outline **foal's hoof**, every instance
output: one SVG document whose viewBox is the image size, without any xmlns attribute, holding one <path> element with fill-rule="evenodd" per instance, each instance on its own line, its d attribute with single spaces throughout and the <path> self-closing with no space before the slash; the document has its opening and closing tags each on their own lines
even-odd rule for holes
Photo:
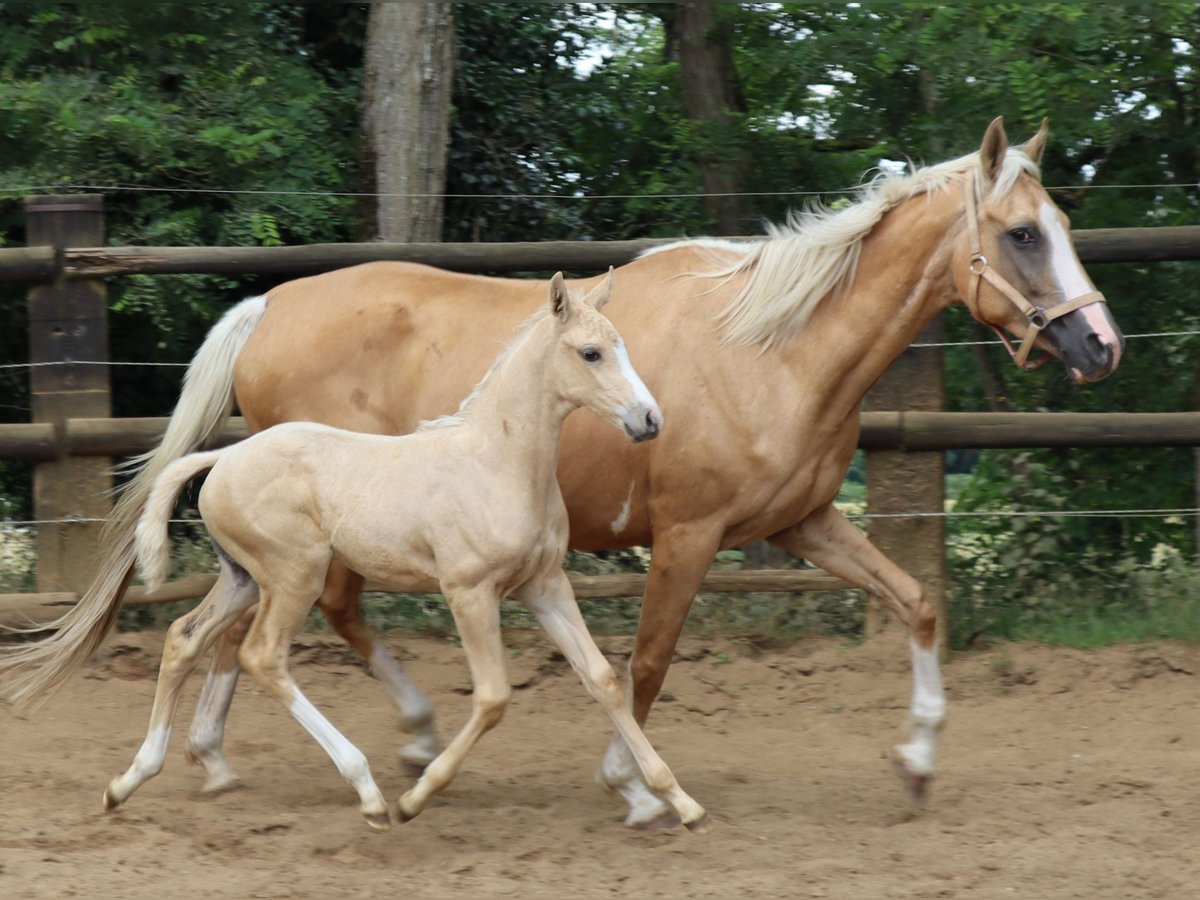
<svg viewBox="0 0 1200 900">
<path fill-rule="evenodd" d="M 391 827 L 391 821 L 388 813 L 385 809 L 382 813 L 363 813 L 364 818 L 369 826 L 376 831 L 388 831 Z"/>
<path fill-rule="evenodd" d="M 711 833 L 713 826 L 706 812 L 694 821 L 684 823 L 685 827 L 693 833 L 701 835 Z"/>
<path fill-rule="evenodd" d="M 243 784 L 236 772 L 231 771 L 210 774 L 200 790 L 203 795 L 212 796 L 242 788 Z"/>
<path fill-rule="evenodd" d="M 893 770 L 907 789 L 914 802 L 921 804 L 926 800 L 929 786 L 934 774 L 927 772 L 918 772 L 912 769 L 908 762 L 898 750 L 893 750 L 891 757 L 891 763 Z"/>
<path fill-rule="evenodd" d="M 103 804 L 105 812 L 110 812 L 120 806 L 122 802 L 113 794 L 111 787 L 105 789 L 103 797 Z"/>
<path fill-rule="evenodd" d="M 403 823 L 409 822 L 413 819 L 420 813 L 421 809 L 414 807 L 406 794 L 400 798 L 397 807 L 397 818 Z"/>
</svg>

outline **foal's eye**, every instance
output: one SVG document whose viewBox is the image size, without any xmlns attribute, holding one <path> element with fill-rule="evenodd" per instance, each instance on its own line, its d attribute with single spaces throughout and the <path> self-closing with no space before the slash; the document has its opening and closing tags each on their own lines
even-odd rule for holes
<svg viewBox="0 0 1200 900">
<path fill-rule="evenodd" d="M 1011 239 L 1018 245 L 1030 245 L 1036 242 L 1036 236 L 1032 228 L 1022 226 L 1013 229 L 1008 232 Z"/>
<path fill-rule="evenodd" d="M 600 351 L 592 347 L 588 347 L 579 352 L 582 359 L 586 362 L 592 364 L 599 362 L 602 356 Z"/>
</svg>

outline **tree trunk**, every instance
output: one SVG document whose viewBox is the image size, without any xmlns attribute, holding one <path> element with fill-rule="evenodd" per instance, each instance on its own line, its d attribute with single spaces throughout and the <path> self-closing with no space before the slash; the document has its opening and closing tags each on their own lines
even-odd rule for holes
<svg viewBox="0 0 1200 900">
<path fill-rule="evenodd" d="M 720 6 L 710 3 L 677 3 L 663 19 L 667 32 L 667 46 L 678 51 L 685 104 L 689 116 L 698 122 L 697 136 L 700 140 L 698 160 L 703 182 L 706 210 L 715 222 L 717 234 L 736 235 L 745 233 L 749 217 L 745 198 L 738 195 L 744 190 L 745 164 L 741 115 L 747 108 L 738 83 L 730 34 L 718 21 Z"/>
<path fill-rule="evenodd" d="M 377 197 L 377 238 L 388 242 L 439 241 L 441 237 L 454 59 L 453 3 L 444 2 L 426 3 L 380 2 L 371 4 L 366 47 L 364 124 L 368 168 L 373 172 Z"/>
</svg>

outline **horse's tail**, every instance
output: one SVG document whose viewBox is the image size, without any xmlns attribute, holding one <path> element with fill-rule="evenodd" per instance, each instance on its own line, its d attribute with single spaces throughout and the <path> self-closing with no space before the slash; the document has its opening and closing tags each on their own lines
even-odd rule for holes
<svg viewBox="0 0 1200 900">
<path fill-rule="evenodd" d="M 135 554 L 144 582 L 149 590 L 157 589 L 166 578 L 170 554 L 168 523 L 176 497 L 184 485 L 202 471 L 212 468 L 224 450 L 213 450 L 189 455 L 167 465 L 155 480 L 146 498 L 143 509 L 135 527 Z"/>
<path fill-rule="evenodd" d="M 250 297 L 230 310 L 212 328 L 187 370 L 180 397 L 158 448 L 131 460 L 126 468 L 137 473 L 126 486 L 102 531 L 99 571 L 78 602 L 60 618 L 45 626 L 54 632 L 42 639 L 0 647 L 0 691 L 18 707 L 30 706 L 51 696 L 95 651 L 114 626 L 135 565 L 134 530 L 155 480 L 169 463 L 197 449 L 216 436 L 233 409 L 233 365 L 266 310 L 266 297 Z"/>
</svg>

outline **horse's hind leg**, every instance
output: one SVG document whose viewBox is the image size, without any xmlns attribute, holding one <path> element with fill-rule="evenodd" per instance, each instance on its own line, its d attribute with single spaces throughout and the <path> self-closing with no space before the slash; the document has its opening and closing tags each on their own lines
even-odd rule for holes
<svg viewBox="0 0 1200 900">
<path fill-rule="evenodd" d="M 253 620 L 256 609 L 252 608 L 243 613 L 239 619 L 218 637 L 202 692 L 194 713 L 185 751 L 189 760 L 204 767 L 208 776 L 201 792 L 212 794 L 231 789 L 241 784 L 238 775 L 228 762 L 223 751 L 224 730 L 240 671 L 240 666 L 237 659 L 239 648 Z"/>
<path fill-rule="evenodd" d="M 372 776 L 366 757 L 327 720 L 303 694 L 288 671 L 287 660 L 291 641 L 303 623 L 316 597 L 316 591 L 305 597 L 302 591 L 283 591 L 262 585 L 260 607 L 239 652 L 239 660 L 243 668 L 273 697 L 284 705 L 298 722 L 311 734 L 330 757 L 340 773 L 356 790 L 360 799 L 360 810 L 370 826 L 381 831 L 391 826 L 385 800 Z M 317 580 L 327 567 L 326 563 L 315 570 Z M 305 567 L 297 560 L 296 571 L 300 572 Z M 295 583 L 303 584 L 302 574 Z"/>
<path fill-rule="evenodd" d="M 147 735 L 129 770 L 111 781 L 104 794 L 104 805 L 109 811 L 120 805 L 140 786 L 161 771 L 169 738 L 171 723 L 182 686 L 204 652 L 219 634 L 256 600 L 256 588 L 243 571 L 236 572 L 223 561 L 217 583 L 198 607 L 173 623 L 167 633 Z"/>
<path fill-rule="evenodd" d="M 670 769 L 653 748 L 624 702 L 621 688 L 611 666 L 596 646 L 581 615 L 568 579 L 559 569 L 549 580 L 524 587 L 517 595 L 535 614 L 540 624 L 579 676 L 590 695 L 602 705 L 612 720 L 617 734 L 632 755 L 644 782 L 654 793 L 666 801 L 685 826 L 699 833 L 707 830 L 708 821 L 704 809 L 682 790 Z"/>
<path fill-rule="evenodd" d="M 367 624 L 362 616 L 361 597 L 364 579 L 335 560 L 331 564 L 324 590 L 317 603 L 332 627 L 367 663 L 372 674 L 381 682 L 397 710 L 401 728 L 416 738 L 398 751 L 401 761 L 418 774 L 438 755 L 441 745 L 434 724 L 434 712 L 431 702 L 407 677 L 398 663 L 388 652 L 379 637 Z"/>
<path fill-rule="evenodd" d="M 829 505 L 815 512 L 798 525 L 770 538 L 772 542 L 803 557 L 828 572 L 879 596 L 909 628 L 913 667 L 913 691 L 910 713 L 911 736 L 909 742 L 894 747 L 892 760 L 897 772 L 916 799 L 922 799 L 934 772 L 937 743 L 946 709 L 936 641 L 936 612 L 928 602 L 920 584 L 888 559 L 833 506 Z"/>
<path fill-rule="evenodd" d="M 505 662 L 504 648 L 500 633 L 499 598 L 493 590 L 476 589 L 468 591 L 446 592 L 447 600 L 454 617 L 474 685 L 472 713 L 465 725 L 440 754 L 425 769 L 417 784 L 399 799 L 399 815 L 405 822 L 420 813 L 432 797 L 452 781 L 472 746 L 501 720 L 511 695 Z"/>
</svg>

